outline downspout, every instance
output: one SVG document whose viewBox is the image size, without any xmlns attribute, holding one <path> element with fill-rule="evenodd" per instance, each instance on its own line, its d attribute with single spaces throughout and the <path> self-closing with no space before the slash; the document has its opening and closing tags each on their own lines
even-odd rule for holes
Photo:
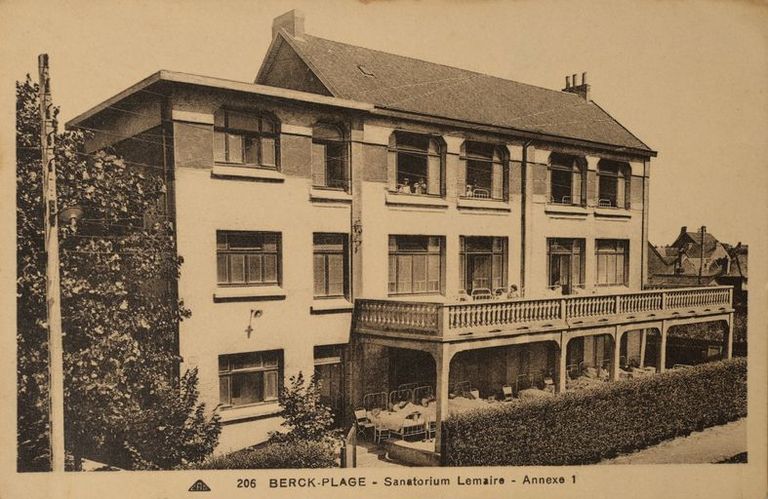
<svg viewBox="0 0 768 499">
<path fill-rule="evenodd" d="M 521 173 L 521 244 L 520 286 L 519 290 L 522 296 L 525 296 L 526 284 L 526 264 L 527 232 L 526 228 L 527 218 L 527 200 L 528 192 L 527 188 L 528 148 L 534 140 L 530 139 L 523 144 L 522 150 Z"/>
</svg>

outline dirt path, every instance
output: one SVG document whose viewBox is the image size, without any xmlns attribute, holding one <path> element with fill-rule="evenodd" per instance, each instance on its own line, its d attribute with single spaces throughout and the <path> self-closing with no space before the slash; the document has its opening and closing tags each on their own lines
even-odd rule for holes
<svg viewBox="0 0 768 499">
<path fill-rule="evenodd" d="M 747 447 L 746 430 L 746 417 L 736 421 L 719 426 L 708 428 L 702 431 L 692 433 L 688 436 L 671 439 L 649 448 L 634 453 L 603 461 L 599 464 L 693 464 L 718 462 L 746 451 Z"/>
</svg>

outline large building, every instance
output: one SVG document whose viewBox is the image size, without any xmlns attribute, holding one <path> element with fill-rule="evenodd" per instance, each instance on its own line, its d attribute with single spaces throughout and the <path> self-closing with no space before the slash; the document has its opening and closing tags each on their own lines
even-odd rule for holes
<svg viewBox="0 0 768 499">
<path fill-rule="evenodd" d="M 486 399 L 506 387 L 549 386 L 559 393 L 585 368 L 603 369 L 615 380 L 622 366 L 650 364 L 664 370 L 666 330 L 674 324 L 733 319 L 729 287 L 702 287 L 666 291 L 642 290 L 647 280 L 648 191 L 651 159 L 657 154 L 591 100 L 586 75 L 568 77 L 562 92 L 314 37 L 305 32 L 302 14 L 292 11 L 273 21 L 273 40 L 253 84 L 161 70 L 70 121 L 68 125 L 94 130 L 88 151 L 110 147 L 135 164 L 154 165 L 168 182 L 167 213 L 175 222 L 178 253 L 185 258 L 177 292 L 193 314 L 180 325 L 179 344 L 185 367 L 198 366 L 201 398 L 212 407 L 219 405 L 224 425 L 219 451 L 240 448 L 261 441 L 280 424 L 277 390 L 291 374 L 318 372 L 326 398 L 342 419 L 381 396 L 421 385 L 436 396 L 435 420 L 448 416 L 449 393 L 463 387 Z"/>
</svg>

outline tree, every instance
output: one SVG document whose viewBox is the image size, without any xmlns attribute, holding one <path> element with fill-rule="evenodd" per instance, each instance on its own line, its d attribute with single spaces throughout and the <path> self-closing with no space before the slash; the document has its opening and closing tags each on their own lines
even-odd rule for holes
<svg viewBox="0 0 768 499">
<path fill-rule="evenodd" d="M 177 331 L 179 322 L 191 314 L 174 295 L 182 259 L 176 255 L 173 228 L 162 209 L 166 186 L 158 168 L 133 164 L 108 151 L 84 154 L 84 132 L 67 130 L 57 135 L 56 146 L 58 210 L 78 205 L 86 215 L 77 226 L 60 226 L 62 319 L 64 334 L 65 417 L 65 446 L 74 458 L 75 469 L 83 455 L 102 459 L 117 466 L 135 469 L 169 468 L 184 463 L 200 461 L 214 449 L 220 430 L 219 415 L 206 415 L 204 404 L 197 404 L 197 372 L 178 375 Z M 30 416 L 19 436 L 19 443 L 28 442 L 30 456 L 42 455 L 40 442 L 31 439 L 39 429 L 45 391 L 45 357 L 30 355 L 34 348 L 44 347 L 44 296 L 41 200 L 39 141 L 36 125 L 37 87 L 28 79 L 17 85 L 17 142 L 23 145 L 18 160 L 17 188 L 19 192 L 19 353 L 19 385 L 27 388 L 23 402 L 20 395 L 19 413 Z M 21 302 L 36 306 L 22 311 Z"/>
<path fill-rule="evenodd" d="M 50 468 L 47 403 L 48 399 L 46 307 L 45 302 L 45 260 L 43 233 L 43 209 L 40 146 L 40 132 L 38 114 L 37 86 L 28 81 L 16 84 L 17 96 L 16 110 L 17 188 L 17 386 L 18 390 L 17 421 L 18 455 L 17 466 L 20 471 L 42 471 Z"/>
<path fill-rule="evenodd" d="M 282 387 L 280 391 L 279 402 L 282 408 L 283 426 L 289 429 L 288 433 L 273 432 L 269 439 L 274 442 L 295 441 L 312 441 L 325 442 L 332 446 L 339 435 L 332 429 L 334 421 L 332 410 L 321 401 L 321 394 L 316 373 L 311 376 L 308 384 L 301 371 L 298 374 L 289 378 L 287 385 Z"/>
</svg>

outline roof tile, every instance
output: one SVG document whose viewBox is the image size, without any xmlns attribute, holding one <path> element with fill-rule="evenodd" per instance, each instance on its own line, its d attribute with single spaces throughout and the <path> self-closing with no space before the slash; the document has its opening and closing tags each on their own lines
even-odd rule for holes
<svg viewBox="0 0 768 499">
<path fill-rule="evenodd" d="M 302 38 L 294 38 L 283 32 L 284 37 L 335 96 L 346 99 L 372 103 L 379 107 L 531 132 L 649 151 L 649 147 L 622 126 L 599 106 L 574 94 L 539 87 L 457 68 L 306 35 Z"/>
</svg>

